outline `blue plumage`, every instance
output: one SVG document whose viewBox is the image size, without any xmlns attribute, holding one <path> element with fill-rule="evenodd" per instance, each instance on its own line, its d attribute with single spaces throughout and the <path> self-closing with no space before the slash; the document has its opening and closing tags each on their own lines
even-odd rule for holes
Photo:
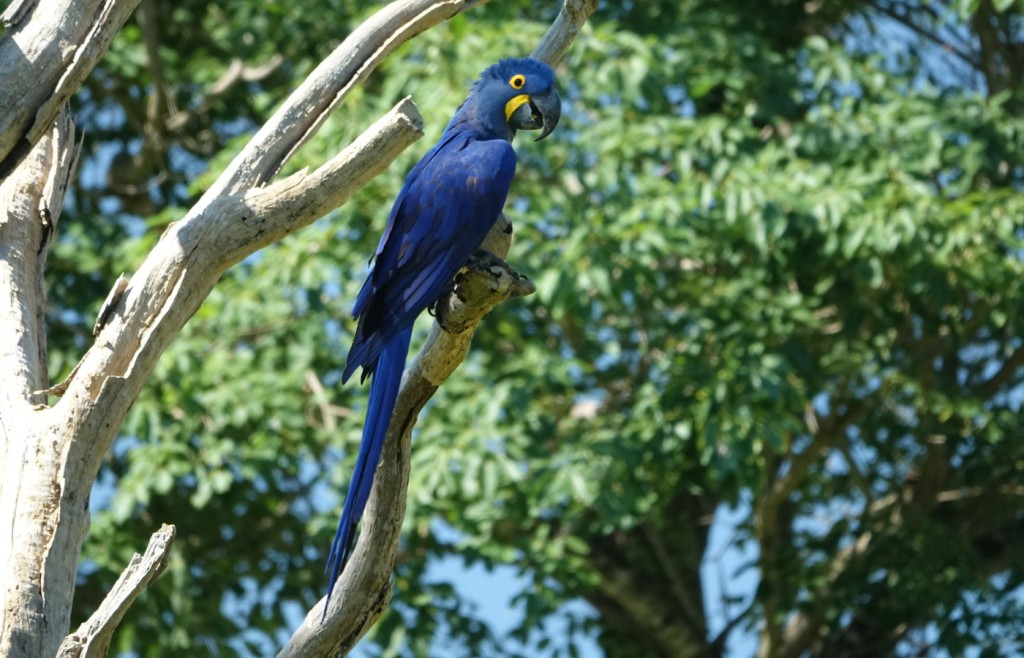
<svg viewBox="0 0 1024 658">
<path fill-rule="evenodd" d="M 335 583 L 353 550 L 356 528 L 367 503 L 405 365 L 414 319 L 433 303 L 480 244 L 498 218 L 506 200 L 516 166 L 516 157 L 510 143 L 518 129 L 542 129 L 539 140 L 548 135 L 559 121 L 560 103 L 554 84 L 554 74 L 548 65 L 533 59 L 505 59 L 485 70 L 447 127 L 438 143 L 413 167 L 397 197 L 375 254 L 373 267 L 356 300 L 353 313 L 359 322 L 343 376 L 345 382 L 361 367 L 363 377 L 372 376 L 367 414 L 355 471 L 330 554 L 328 603 Z"/>
</svg>

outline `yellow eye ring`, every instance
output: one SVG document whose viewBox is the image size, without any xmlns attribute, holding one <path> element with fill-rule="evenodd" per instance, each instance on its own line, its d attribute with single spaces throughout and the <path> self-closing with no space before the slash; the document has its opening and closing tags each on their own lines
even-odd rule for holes
<svg viewBox="0 0 1024 658">
<path fill-rule="evenodd" d="M 517 90 L 522 89 L 526 82 L 526 77 L 520 74 L 516 74 L 509 79 L 509 83 L 512 88 Z"/>
</svg>

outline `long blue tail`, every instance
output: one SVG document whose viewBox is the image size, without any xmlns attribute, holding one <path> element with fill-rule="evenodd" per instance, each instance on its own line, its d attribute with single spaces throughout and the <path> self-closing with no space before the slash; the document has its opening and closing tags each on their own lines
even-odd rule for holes
<svg viewBox="0 0 1024 658">
<path fill-rule="evenodd" d="M 353 476 L 335 537 L 332 546 L 326 571 L 330 577 L 324 611 L 325 615 L 335 583 L 351 555 L 355 542 L 355 532 L 369 498 L 389 423 L 396 401 L 408 353 L 412 329 L 411 325 L 393 336 L 381 352 L 373 372 L 362 438 Z"/>
</svg>

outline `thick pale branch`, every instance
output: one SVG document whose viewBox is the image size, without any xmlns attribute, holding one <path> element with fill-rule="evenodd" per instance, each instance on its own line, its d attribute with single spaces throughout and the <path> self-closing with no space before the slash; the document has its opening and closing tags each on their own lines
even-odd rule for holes
<svg viewBox="0 0 1024 658">
<path fill-rule="evenodd" d="M 308 224 L 339 205 L 421 135 L 421 119 L 413 104 L 406 98 L 339 155 L 311 174 L 300 173 L 272 185 L 224 198 L 169 228 L 132 278 L 68 389 L 56 409 L 74 415 L 75 422 L 90 425 L 94 423 L 110 428 L 79 442 L 81 464 L 97 464 L 160 354 L 203 301 L 224 270 L 260 248 Z"/>
<path fill-rule="evenodd" d="M 58 652 L 58 658 L 101 658 L 107 654 L 114 631 L 130 606 L 146 587 L 162 573 L 166 566 L 170 549 L 176 534 L 175 526 L 165 524 L 152 535 L 144 555 L 135 554 L 99 607 L 77 630 L 65 639 Z"/>
<path fill-rule="evenodd" d="M 0 69 L 5 73 L 0 89 L 0 180 L 6 178 L 31 149 L 52 127 L 62 108 L 107 50 L 114 36 L 137 5 L 139 0 L 44 0 L 14 3 L 1 17 L 8 30 L 0 42 Z"/>
<path fill-rule="evenodd" d="M 533 57 L 544 61 L 553 66 L 560 61 L 585 24 L 588 19 L 598 7 L 599 0 L 565 0 L 555 20 L 536 49 L 532 53 Z"/>
<path fill-rule="evenodd" d="M 5 385 L 0 396 L 0 417 L 12 418 L 41 399 L 31 393 L 46 383 L 45 296 L 43 270 L 51 239 L 62 210 L 64 193 L 77 161 L 78 149 L 74 142 L 74 124 L 66 112 L 51 128 L 53 133 L 36 146 L 16 173 L 0 183 L 0 372 L 4 373 Z"/>
<path fill-rule="evenodd" d="M 354 30 L 308 77 L 261 128 L 199 202 L 200 208 L 227 193 L 233 193 L 265 183 L 273 178 L 292 154 L 312 136 L 335 107 L 395 48 L 426 29 L 480 3 L 482 0 L 398 0 L 387 5 Z"/>
</svg>

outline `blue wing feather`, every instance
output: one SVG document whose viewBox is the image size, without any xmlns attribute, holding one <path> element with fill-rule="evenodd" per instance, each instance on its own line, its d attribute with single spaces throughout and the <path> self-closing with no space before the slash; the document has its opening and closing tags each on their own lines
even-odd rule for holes
<svg viewBox="0 0 1024 658">
<path fill-rule="evenodd" d="M 354 313 L 360 320 L 355 340 L 349 354 L 343 378 L 346 382 L 358 367 L 372 372 L 377 357 L 392 335 L 434 302 L 444 287 L 479 245 L 495 222 L 505 202 L 515 169 L 515 155 L 511 146 L 503 140 L 478 141 L 457 133 L 441 141 L 410 173 L 397 199 L 384 236 L 379 244 L 373 268 L 356 301 Z"/>
</svg>

